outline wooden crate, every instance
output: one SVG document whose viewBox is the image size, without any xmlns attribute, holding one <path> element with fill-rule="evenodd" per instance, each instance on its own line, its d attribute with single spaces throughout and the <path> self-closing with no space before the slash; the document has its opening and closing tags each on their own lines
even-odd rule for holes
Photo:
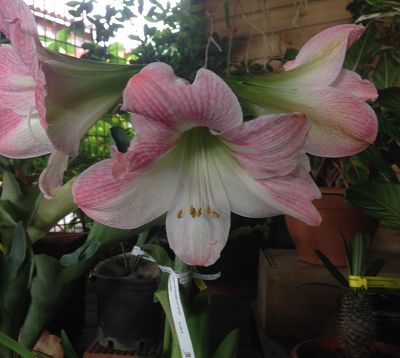
<svg viewBox="0 0 400 358">
<path fill-rule="evenodd" d="M 330 287 L 316 285 L 311 286 L 297 287 L 302 283 L 318 282 L 338 285 L 326 269 L 322 267 L 304 263 L 297 259 L 295 250 L 269 250 L 274 263 L 272 266 L 266 252 L 260 251 L 260 257 L 257 302 L 257 310 L 260 317 L 262 326 L 268 336 L 290 340 L 301 340 L 314 337 L 332 335 L 336 335 L 336 315 L 338 311 L 339 300 L 342 290 Z M 381 276 L 400 277 L 400 255 L 394 255 L 384 254 L 386 262 Z M 371 259 L 383 257 L 382 254 L 370 254 Z"/>
</svg>

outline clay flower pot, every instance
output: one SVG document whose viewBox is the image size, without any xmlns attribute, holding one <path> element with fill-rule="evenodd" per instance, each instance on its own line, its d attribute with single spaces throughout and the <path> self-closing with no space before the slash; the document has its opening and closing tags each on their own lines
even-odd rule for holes
<svg viewBox="0 0 400 358">
<path fill-rule="evenodd" d="M 293 358 L 302 358 L 319 357 L 312 352 L 319 351 L 330 351 L 334 352 L 336 351 L 340 352 L 342 348 L 341 344 L 336 337 L 322 337 L 320 338 L 312 339 L 304 341 L 295 346 L 292 351 L 291 356 Z M 400 347 L 395 345 L 390 344 L 385 342 L 381 342 L 377 341 L 374 345 L 375 350 L 381 354 L 380 356 L 390 358 L 396 358 L 400 357 Z"/>
<path fill-rule="evenodd" d="M 341 188 L 321 188 L 322 197 L 313 202 L 321 214 L 322 222 L 319 227 L 312 227 L 292 217 L 287 216 L 285 217 L 288 230 L 296 247 L 299 259 L 305 262 L 318 265 L 322 265 L 315 251 L 317 249 L 324 253 L 331 261 L 335 266 L 346 266 L 346 261 L 345 252 L 343 244 L 343 236 L 349 241 L 356 232 L 367 232 L 372 235 L 376 230 L 377 226 L 377 221 L 366 215 L 359 209 L 353 206 L 345 200 L 343 196 L 345 189 Z"/>
</svg>

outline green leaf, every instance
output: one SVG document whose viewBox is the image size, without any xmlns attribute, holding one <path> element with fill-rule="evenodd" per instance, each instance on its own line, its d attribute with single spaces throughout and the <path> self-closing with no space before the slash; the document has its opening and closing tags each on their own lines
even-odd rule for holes
<svg viewBox="0 0 400 358">
<path fill-rule="evenodd" d="M 0 344 L 10 349 L 21 356 L 23 358 L 36 358 L 34 354 L 31 352 L 25 347 L 10 337 L 1 332 L 0 333 Z"/>
<path fill-rule="evenodd" d="M 376 30 L 375 26 L 371 23 L 367 28 L 362 37 L 353 44 L 347 52 L 344 64 L 344 67 L 353 71 L 356 71 L 357 69 L 363 62 L 367 57 L 370 51 L 374 41 Z"/>
<path fill-rule="evenodd" d="M 398 181 L 397 177 L 390 164 L 390 163 L 385 160 L 382 156 L 379 150 L 377 150 L 374 146 L 370 146 L 365 150 L 357 155 L 369 164 L 368 166 L 375 168 L 380 176 L 385 180 L 394 182 Z"/>
<path fill-rule="evenodd" d="M 59 30 L 56 35 L 56 41 L 63 42 L 67 42 L 71 34 L 71 30 L 69 28 L 65 28 L 60 30 Z"/>
<path fill-rule="evenodd" d="M 22 191 L 20 185 L 18 181 L 15 177 L 14 174 L 9 171 L 3 171 L 2 176 L 2 182 L 3 180 L 1 195 L 0 199 L 3 200 L 8 200 L 13 203 L 17 202 L 22 195 Z"/>
<path fill-rule="evenodd" d="M 208 358 L 210 349 L 209 344 L 209 333 L 208 329 L 209 325 L 208 318 L 208 299 L 207 292 L 208 291 L 204 290 L 199 292 L 196 296 L 194 301 L 189 311 L 187 322 L 190 335 L 194 349 L 195 356 L 199 358 Z"/>
<path fill-rule="evenodd" d="M 66 6 L 73 7 L 80 5 L 82 3 L 79 1 L 70 1 L 66 3 Z"/>
<path fill-rule="evenodd" d="M 391 88 L 387 88 L 380 91 L 379 92 L 378 102 L 388 111 L 395 113 L 395 114 L 400 115 L 400 87 L 389 87 Z"/>
<path fill-rule="evenodd" d="M 321 251 L 317 250 L 316 249 L 316 253 L 325 267 L 339 283 L 341 285 L 345 287 L 348 287 L 348 282 L 346 278 L 343 275 L 331 262 Z"/>
<path fill-rule="evenodd" d="M 20 335 L 20 339 L 23 344 L 28 347 L 32 347 L 40 336 L 42 332 L 62 307 L 80 278 L 88 269 L 94 257 L 101 245 L 97 242 L 91 242 L 78 249 L 71 254 L 62 256 L 60 260 L 54 258 L 46 255 L 35 255 L 34 259 L 36 272 L 33 278 L 30 292 L 31 296 L 31 301 Z"/>
<path fill-rule="evenodd" d="M 61 333 L 61 342 L 65 358 L 79 358 L 77 353 L 75 351 L 69 339 L 64 330 L 62 330 Z"/>
<path fill-rule="evenodd" d="M 392 55 L 390 51 L 384 51 L 381 55 L 375 70 L 373 73 L 372 78 L 374 83 L 378 89 L 383 89 L 395 86 L 400 75 L 400 70 L 397 62 Z"/>
<path fill-rule="evenodd" d="M 115 126 L 111 128 L 111 135 L 116 144 L 117 147 L 119 152 L 125 153 L 128 149 L 130 145 L 132 138 L 126 133 L 124 129 L 118 126 Z"/>
<path fill-rule="evenodd" d="M 367 269 L 364 275 L 365 276 L 377 276 L 383 267 L 385 263 L 385 260 L 383 259 L 378 259 L 374 261 L 373 261 Z"/>
<path fill-rule="evenodd" d="M 361 208 L 365 213 L 380 220 L 382 224 L 396 230 L 400 230 L 400 184 L 374 181 L 370 181 L 368 182 L 362 183 L 347 190 L 346 195 L 346 199 L 356 206 Z"/>
<path fill-rule="evenodd" d="M 213 354 L 213 358 L 236 358 L 238 349 L 239 339 L 239 329 L 235 329 L 228 334 L 220 344 L 217 349 L 214 355 Z"/>
<path fill-rule="evenodd" d="M 348 182 L 352 184 L 356 184 L 363 181 L 367 180 L 369 176 L 369 171 L 368 166 L 365 162 L 361 157 L 357 155 L 353 155 L 353 156 L 341 159 L 341 162 L 344 175 Z"/>
<path fill-rule="evenodd" d="M 0 255 L 0 331 L 14 338 L 17 338 L 23 321 L 29 297 L 28 294 L 32 269 L 31 252 L 31 248 L 28 241 L 22 224 L 18 223 L 16 227 L 9 255 L 6 256 Z"/>
<path fill-rule="evenodd" d="M 125 49 L 123 44 L 118 42 L 113 42 L 115 43 L 110 44 L 107 50 L 108 53 L 116 57 L 118 57 L 120 51 L 124 51 Z"/>
</svg>

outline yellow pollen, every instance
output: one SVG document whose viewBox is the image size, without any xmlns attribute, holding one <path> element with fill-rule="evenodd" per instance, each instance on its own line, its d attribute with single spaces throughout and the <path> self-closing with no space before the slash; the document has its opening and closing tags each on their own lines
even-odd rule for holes
<svg viewBox="0 0 400 358">
<path fill-rule="evenodd" d="M 197 208 L 199 209 L 196 209 L 196 217 L 200 217 L 202 213 L 201 210 L 201 208 Z"/>
<path fill-rule="evenodd" d="M 211 210 L 209 206 L 207 204 L 205 207 L 206 214 L 207 212 L 208 216 L 211 212 Z"/>
<path fill-rule="evenodd" d="M 189 214 L 194 218 L 196 215 L 196 209 L 191 205 L 189 208 Z"/>
<path fill-rule="evenodd" d="M 220 216 L 216 211 L 212 210 L 210 210 L 210 214 L 209 215 L 215 218 L 220 218 Z"/>
<path fill-rule="evenodd" d="M 183 218 L 184 214 L 182 209 L 180 209 L 178 210 L 176 215 L 178 219 L 179 219 Z"/>
</svg>

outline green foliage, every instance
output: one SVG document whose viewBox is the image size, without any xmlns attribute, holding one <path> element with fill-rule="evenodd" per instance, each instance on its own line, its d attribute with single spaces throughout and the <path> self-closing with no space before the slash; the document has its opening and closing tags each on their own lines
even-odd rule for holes
<svg viewBox="0 0 400 358">
<path fill-rule="evenodd" d="M 384 260 L 380 259 L 373 262 L 368 266 L 366 264 L 367 252 L 371 237 L 367 234 L 355 233 L 349 245 L 343 237 L 343 241 L 346 253 L 347 263 L 347 272 L 348 276 L 377 276 L 384 264 Z M 347 279 L 338 268 L 334 266 L 328 258 L 320 251 L 316 249 L 316 253 L 325 267 L 332 275 L 336 279 L 340 285 L 346 288 L 350 288 Z"/>
<path fill-rule="evenodd" d="M 346 194 L 346 199 L 356 206 L 361 208 L 365 213 L 380 220 L 382 224 L 396 230 L 400 230 L 400 184 L 374 181 L 362 183 L 349 189 Z"/>
<path fill-rule="evenodd" d="M 205 64 L 205 51 L 209 35 L 206 30 L 206 19 L 200 5 L 193 5 L 187 0 L 183 0 L 174 7 L 171 7 L 169 3 L 165 8 L 156 1 L 151 1 L 154 5 L 144 18 L 151 23 L 160 23 L 164 24 L 164 30 L 159 30 L 154 26 L 145 25 L 144 30 L 144 37 L 131 36 L 132 39 L 140 41 L 140 45 L 132 52 L 136 59 L 133 63 L 148 63 L 156 61 L 166 62 L 172 66 L 178 76 L 191 80 L 194 78 L 195 72 Z M 208 55 L 208 68 L 215 70 L 226 67 L 226 56 L 228 45 L 227 39 L 221 39 L 217 34 L 213 34 L 214 39 L 222 49 L 221 53 L 213 44 L 210 45 Z"/>
</svg>

